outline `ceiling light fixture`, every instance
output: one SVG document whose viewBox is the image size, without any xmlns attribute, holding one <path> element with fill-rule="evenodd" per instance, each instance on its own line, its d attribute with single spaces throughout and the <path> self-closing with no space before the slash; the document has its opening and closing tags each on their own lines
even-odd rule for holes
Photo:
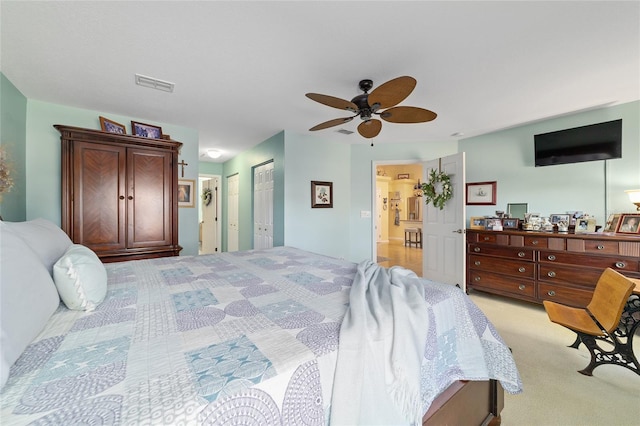
<svg viewBox="0 0 640 426">
<path fill-rule="evenodd" d="M 212 149 L 210 149 L 206 151 L 207 156 L 213 159 L 217 159 L 217 158 L 221 157 L 222 153 L 218 150 Z"/>
<path fill-rule="evenodd" d="M 135 83 L 138 85 L 163 91 L 172 93 L 174 89 L 175 84 L 171 82 L 165 81 L 150 77 L 138 74 L 135 74 Z"/>
</svg>

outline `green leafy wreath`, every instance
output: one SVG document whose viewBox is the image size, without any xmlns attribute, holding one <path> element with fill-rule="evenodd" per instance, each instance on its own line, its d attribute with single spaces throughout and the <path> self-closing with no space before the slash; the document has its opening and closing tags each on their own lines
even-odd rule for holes
<svg viewBox="0 0 640 426">
<path fill-rule="evenodd" d="M 422 185 L 422 189 L 425 199 L 426 204 L 432 202 L 434 206 L 442 210 L 447 201 L 451 199 L 453 195 L 453 191 L 450 177 L 443 172 L 438 172 L 434 169 L 432 169 L 428 181 Z M 437 186 L 441 187 L 441 192 L 437 193 Z"/>
<path fill-rule="evenodd" d="M 208 188 L 204 188 L 202 194 L 202 199 L 205 205 L 205 206 L 209 206 L 211 202 L 212 198 L 212 190 Z"/>
</svg>

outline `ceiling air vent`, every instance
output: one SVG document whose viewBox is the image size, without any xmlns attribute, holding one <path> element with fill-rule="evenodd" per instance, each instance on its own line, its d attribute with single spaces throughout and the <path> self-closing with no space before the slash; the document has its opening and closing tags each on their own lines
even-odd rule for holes
<svg viewBox="0 0 640 426">
<path fill-rule="evenodd" d="M 350 135 L 354 133 L 355 132 L 344 129 L 339 129 L 341 130 L 337 130 L 337 132 L 345 135 Z"/>
<path fill-rule="evenodd" d="M 135 74 L 135 80 L 136 84 L 141 86 L 155 89 L 167 92 L 173 92 L 175 84 L 171 82 L 161 80 L 146 76 L 141 75 L 139 74 Z"/>
</svg>

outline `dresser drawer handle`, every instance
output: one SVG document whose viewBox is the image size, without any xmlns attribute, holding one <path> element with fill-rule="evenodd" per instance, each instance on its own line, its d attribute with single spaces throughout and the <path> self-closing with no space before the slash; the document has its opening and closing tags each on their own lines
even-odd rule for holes
<svg viewBox="0 0 640 426">
<path fill-rule="evenodd" d="M 556 273 L 553 271 L 551 271 L 547 273 L 548 276 L 552 278 L 556 276 Z"/>
<path fill-rule="evenodd" d="M 598 245 L 597 248 L 599 250 L 603 250 L 605 248 L 604 245 Z"/>
<path fill-rule="evenodd" d="M 474 281 L 477 282 L 478 282 L 482 279 L 478 276 L 476 276 L 475 278 L 474 276 Z"/>
<path fill-rule="evenodd" d="M 521 284 L 518 286 L 519 290 L 524 290 L 526 289 L 526 285 L 522 284 Z"/>
<path fill-rule="evenodd" d="M 484 241 L 489 241 L 490 239 L 490 237 L 486 236 L 484 237 Z"/>
<path fill-rule="evenodd" d="M 622 269 L 626 267 L 626 263 L 619 261 L 615 263 L 615 266 L 620 269 Z"/>
<path fill-rule="evenodd" d="M 538 245 L 538 240 L 533 240 L 532 243 L 532 245 Z"/>
<path fill-rule="evenodd" d="M 522 273 L 526 272 L 526 268 L 524 267 L 519 267 L 518 271 Z"/>
<path fill-rule="evenodd" d="M 552 296 L 552 297 L 556 295 L 555 291 L 551 290 L 546 293 L 550 296 Z"/>
<path fill-rule="evenodd" d="M 554 255 L 550 255 L 546 258 L 550 261 L 554 261 L 556 260 L 556 256 Z"/>
<path fill-rule="evenodd" d="M 476 260 L 475 263 L 474 261 L 475 266 L 479 266 L 481 265 L 481 261 Z"/>
<path fill-rule="evenodd" d="M 482 250 L 478 247 L 475 247 L 474 250 L 474 252 L 479 252 Z"/>
<path fill-rule="evenodd" d="M 525 252 L 521 252 L 523 251 L 519 252 L 518 252 L 517 256 L 521 258 L 524 257 L 525 257 L 526 253 L 525 255 Z"/>
</svg>

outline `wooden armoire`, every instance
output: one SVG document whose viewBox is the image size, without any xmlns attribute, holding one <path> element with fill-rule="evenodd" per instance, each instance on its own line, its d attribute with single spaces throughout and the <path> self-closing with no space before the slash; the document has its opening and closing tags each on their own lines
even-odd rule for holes
<svg viewBox="0 0 640 426">
<path fill-rule="evenodd" d="M 171 256 L 177 256 L 182 248 L 178 244 L 178 208 L 177 197 L 178 175 L 178 153 L 183 143 L 171 140 L 154 139 L 61 125 L 53 125 L 61 133 L 62 163 L 62 228 L 75 243 L 85 245 L 94 251 L 103 262 L 110 262 Z"/>
</svg>

